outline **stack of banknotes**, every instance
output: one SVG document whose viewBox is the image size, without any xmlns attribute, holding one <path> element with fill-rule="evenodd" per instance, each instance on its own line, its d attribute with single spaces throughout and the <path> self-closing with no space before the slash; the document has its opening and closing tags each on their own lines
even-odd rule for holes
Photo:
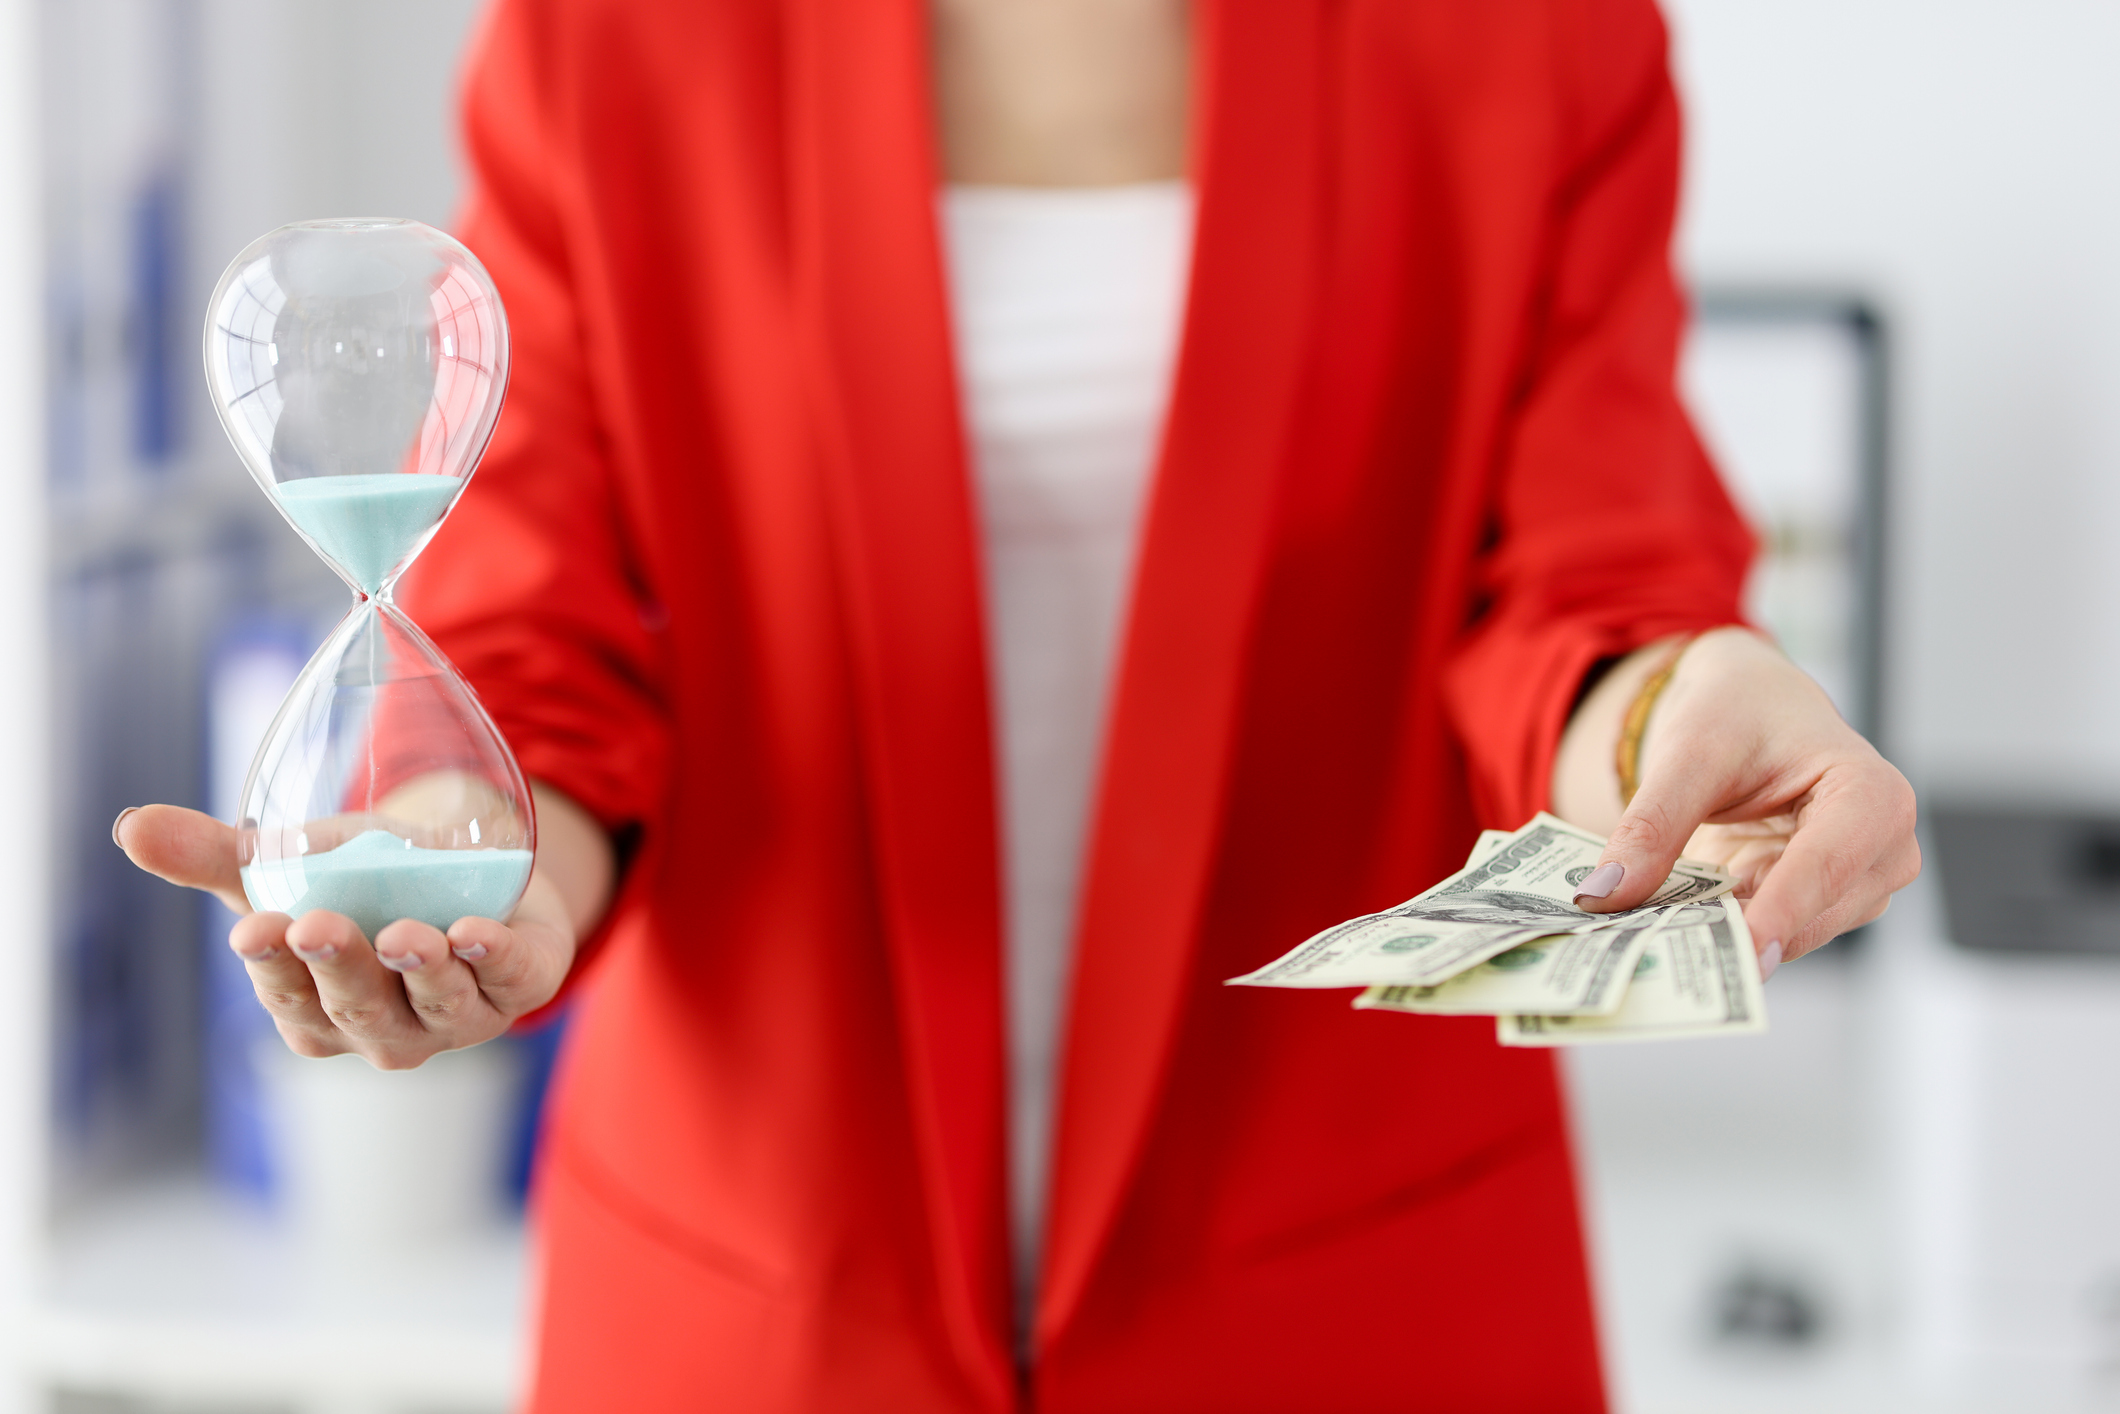
<svg viewBox="0 0 2120 1414">
<path fill-rule="evenodd" d="M 1440 1015 L 1493 1015 L 1501 1045 L 1535 1046 L 1737 1035 L 1766 1030 L 1761 979 L 1751 937 L 1732 891 L 1734 878 L 1714 866 L 1683 859 L 1644 905 L 1614 914 L 1588 914 L 1574 904 L 1575 889 L 1596 865 L 1607 842 L 1543 813 L 1513 833 L 1485 832 L 1461 871 L 1399 906 L 1326 928 L 1271 964 L 1229 981 L 1234 985 L 1314 989 L 1361 986 L 1356 1008 Z"/>
</svg>

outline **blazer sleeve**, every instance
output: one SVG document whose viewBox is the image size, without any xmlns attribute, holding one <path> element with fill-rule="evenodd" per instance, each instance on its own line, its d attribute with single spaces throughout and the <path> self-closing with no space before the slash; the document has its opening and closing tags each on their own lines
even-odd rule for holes
<svg viewBox="0 0 2120 1414">
<path fill-rule="evenodd" d="M 1680 126 L 1660 18 L 1647 0 L 1594 0 L 1565 10 L 1574 27 L 1559 48 L 1573 131 L 1583 134 L 1556 181 L 1542 286 L 1490 496 L 1487 537 L 1474 565 L 1475 617 L 1444 671 L 1444 696 L 1470 765 L 1476 807 L 1484 821 L 1510 828 L 1549 803 L 1551 766 L 1561 733 L 1591 667 L 1668 634 L 1742 621 L 1741 596 L 1753 540 L 1704 453 L 1676 391 L 1676 359 L 1686 311 L 1668 257 L 1678 186 Z"/>
<path fill-rule="evenodd" d="M 455 232 L 488 268 L 501 293 L 510 325 L 513 370 L 505 408 L 484 460 L 439 535 L 407 575 L 407 609 L 469 678 L 528 776 L 559 788 L 616 833 L 650 826 L 662 803 L 671 747 L 651 591 L 632 547 L 593 374 L 591 339 L 578 297 L 565 187 L 571 158 L 553 131 L 561 106 L 548 57 L 556 51 L 541 4 L 503 0 L 477 41 L 466 81 L 465 128 L 474 188 Z"/>
</svg>

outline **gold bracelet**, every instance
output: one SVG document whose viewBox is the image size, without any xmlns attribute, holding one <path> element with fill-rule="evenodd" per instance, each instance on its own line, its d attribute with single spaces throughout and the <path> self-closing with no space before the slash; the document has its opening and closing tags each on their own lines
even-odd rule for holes
<svg viewBox="0 0 2120 1414">
<path fill-rule="evenodd" d="M 1615 762 L 1623 809 L 1630 804 L 1638 788 L 1639 755 L 1649 718 L 1655 703 L 1674 675 L 1681 657 L 1701 634 L 1696 633 L 1685 636 L 1673 647 L 1658 667 L 1641 686 L 1625 714 L 1615 750 Z"/>
</svg>

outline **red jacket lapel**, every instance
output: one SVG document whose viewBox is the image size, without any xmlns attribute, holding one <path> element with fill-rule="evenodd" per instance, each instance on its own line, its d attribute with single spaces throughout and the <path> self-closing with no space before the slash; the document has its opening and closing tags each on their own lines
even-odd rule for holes
<svg viewBox="0 0 2120 1414">
<path fill-rule="evenodd" d="M 891 937 L 947 1302 L 966 1356 L 998 1373 L 1007 1367 L 998 873 L 979 570 L 934 220 L 935 169 L 924 16 L 916 0 L 846 6 L 803 0 L 794 35 L 798 279 L 820 335 L 825 451 L 841 516 L 885 921 Z M 1199 23 L 1199 224 L 1185 346 L 1142 554 L 1085 894 L 1040 1331 L 1049 1338 L 1078 1301 L 1150 1124 L 1190 967 L 1196 918 L 1212 863 L 1246 646 L 1307 342 L 1317 241 L 1318 20 L 1312 6 L 1280 0 L 1270 5 L 1202 7 Z"/>
<path fill-rule="evenodd" d="M 874 883 L 893 955 L 911 1094 L 936 1234 L 940 1294 L 965 1363 L 999 1385 L 988 1396 L 1004 1404 L 1009 1376 L 999 889 L 979 567 L 935 225 L 936 167 L 924 15 L 920 0 L 804 0 L 793 6 L 796 275 L 809 326 L 819 334 L 820 424 L 848 577 L 843 585 L 857 660 L 864 756 L 879 875 Z"/>
<path fill-rule="evenodd" d="M 1277 480 L 1288 457 L 1293 406 L 1307 352 L 1319 235 L 1320 6 L 1287 0 L 1200 4 L 1197 11 L 1195 180 L 1199 203 L 1191 301 L 1163 460 L 1150 512 L 1110 734 L 1080 931 L 1039 1329 L 1041 1345 L 1058 1333 L 1081 1298 L 1151 1124 L 1191 969 L 1197 921 L 1213 861 L 1254 606 L 1269 549 Z"/>
</svg>

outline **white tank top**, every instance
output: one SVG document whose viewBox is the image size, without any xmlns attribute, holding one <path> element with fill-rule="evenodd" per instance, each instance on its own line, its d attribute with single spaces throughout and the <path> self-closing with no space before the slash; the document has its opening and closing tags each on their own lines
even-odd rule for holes
<svg viewBox="0 0 2120 1414">
<path fill-rule="evenodd" d="M 942 195 L 942 216 L 961 392 L 982 523 L 1003 848 L 1010 1087 L 1011 1203 L 1020 1310 L 1026 1313 L 1041 1255 L 1058 1060 L 1089 817 L 1148 483 L 1158 453 L 1179 341 L 1192 247 L 1193 205 L 1188 185 L 1171 182 L 1088 189 L 950 187 Z"/>
</svg>

